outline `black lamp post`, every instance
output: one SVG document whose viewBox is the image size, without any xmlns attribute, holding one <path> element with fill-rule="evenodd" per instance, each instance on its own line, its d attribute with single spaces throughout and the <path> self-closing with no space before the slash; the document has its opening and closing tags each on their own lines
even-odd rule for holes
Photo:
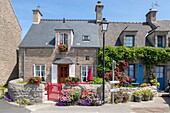
<svg viewBox="0 0 170 113">
<path fill-rule="evenodd" d="M 105 32 L 106 32 L 108 28 L 108 24 L 109 24 L 105 18 L 104 17 L 101 23 L 102 27 L 101 33 L 102 31 L 103 35 L 103 84 L 102 82 L 103 86 L 103 103 L 105 103 L 105 82 L 104 84 L 105 77 L 104 79 L 105 73 L 105 57 L 104 59 L 105 55 Z"/>
</svg>

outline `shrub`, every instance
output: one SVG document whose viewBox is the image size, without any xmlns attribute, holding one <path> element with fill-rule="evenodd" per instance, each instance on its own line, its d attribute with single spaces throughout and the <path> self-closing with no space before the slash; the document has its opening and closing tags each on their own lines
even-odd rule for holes
<svg viewBox="0 0 170 113">
<path fill-rule="evenodd" d="M 103 78 L 97 77 L 93 77 L 93 81 L 90 82 L 90 84 L 102 84 L 103 83 Z M 106 83 L 106 79 L 104 82 L 105 83 Z"/>
<path fill-rule="evenodd" d="M 76 86 L 77 84 L 80 80 L 78 77 L 68 77 L 64 80 L 66 81 L 66 85 L 71 86 Z"/>
<path fill-rule="evenodd" d="M 28 84 L 40 84 L 42 79 L 39 77 L 30 77 L 28 80 Z"/>
<path fill-rule="evenodd" d="M 69 93 L 72 98 L 73 101 L 77 101 L 81 96 L 81 90 L 79 89 L 74 88 L 69 92 L 71 93 Z"/>
<path fill-rule="evenodd" d="M 151 80 L 150 81 L 151 85 L 155 85 L 158 89 L 160 87 L 160 83 L 156 80 L 158 79 L 153 79 Z"/>
<path fill-rule="evenodd" d="M 102 104 L 102 100 L 101 102 L 100 98 L 98 98 L 96 94 L 90 90 L 86 89 L 82 92 L 82 97 L 81 98 L 78 102 L 79 105 L 88 106 L 98 106 Z"/>
<path fill-rule="evenodd" d="M 144 87 L 148 86 L 147 85 L 146 83 L 143 83 L 139 86 Z"/>
<path fill-rule="evenodd" d="M 142 90 L 138 89 L 136 89 L 135 91 L 134 89 L 133 95 L 136 96 L 142 96 Z"/>
<path fill-rule="evenodd" d="M 30 99 L 17 99 L 17 103 L 20 105 L 29 105 L 30 101 Z"/>
<path fill-rule="evenodd" d="M 7 93 L 4 97 L 4 101 L 5 100 L 9 102 L 12 102 L 13 101 L 12 97 L 8 94 Z"/>
<path fill-rule="evenodd" d="M 61 93 L 61 95 L 59 99 L 59 102 L 71 102 L 73 99 L 70 94 L 72 90 L 70 89 L 63 89 Z"/>
</svg>

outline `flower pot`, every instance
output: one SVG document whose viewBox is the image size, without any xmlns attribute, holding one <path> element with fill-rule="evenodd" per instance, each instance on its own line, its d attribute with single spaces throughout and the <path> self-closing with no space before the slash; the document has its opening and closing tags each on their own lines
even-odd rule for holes
<svg viewBox="0 0 170 113">
<path fill-rule="evenodd" d="M 154 96 L 155 95 L 151 95 L 150 98 L 150 100 L 153 100 Z"/>
<path fill-rule="evenodd" d="M 142 100 L 142 96 L 134 96 L 135 103 L 136 102 L 141 102 Z"/>
<path fill-rule="evenodd" d="M 118 103 L 122 103 L 123 101 L 123 96 L 118 96 Z"/>
<path fill-rule="evenodd" d="M 145 95 L 143 97 L 144 102 L 145 101 L 149 101 L 150 97 Z"/>
</svg>

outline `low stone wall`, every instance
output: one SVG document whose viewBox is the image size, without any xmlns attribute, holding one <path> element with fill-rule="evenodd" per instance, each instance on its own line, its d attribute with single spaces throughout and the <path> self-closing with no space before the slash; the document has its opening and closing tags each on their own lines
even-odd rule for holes
<svg viewBox="0 0 170 113">
<path fill-rule="evenodd" d="M 29 100 L 33 103 L 42 103 L 44 100 L 44 84 L 38 84 L 40 85 L 32 84 L 19 84 L 20 81 L 22 81 L 24 80 L 20 78 L 18 79 L 13 80 L 8 83 L 8 92 L 10 96 L 11 96 L 14 101 L 17 101 L 19 99 L 31 99 Z"/>
<path fill-rule="evenodd" d="M 102 99 L 103 91 L 103 89 L 102 84 L 97 85 L 99 84 L 80 84 L 74 88 L 78 88 L 81 89 L 83 92 L 84 89 L 88 89 L 96 93 L 99 97 L 100 98 Z M 105 101 L 108 102 L 109 102 L 111 97 L 111 93 L 109 92 L 110 90 L 110 85 L 111 84 L 107 83 L 105 85 Z M 63 86 L 63 88 L 69 88 L 67 86 Z"/>
</svg>

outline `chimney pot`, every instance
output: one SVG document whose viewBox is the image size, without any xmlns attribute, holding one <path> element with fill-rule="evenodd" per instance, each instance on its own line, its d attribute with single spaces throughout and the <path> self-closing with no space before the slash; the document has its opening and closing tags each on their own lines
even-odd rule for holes
<svg viewBox="0 0 170 113">
<path fill-rule="evenodd" d="M 100 1 L 96 2 L 99 4 L 102 2 Z"/>
<path fill-rule="evenodd" d="M 33 12 L 33 24 L 39 24 L 41 20 L 43 15 L 41 13 L 39 10 L 40 9 L 35 9 L 37 10 L 32 10 Z"/>
<path fill-rule="evenodd" d="M 96 14 L 96 22 L 98 23 L 102 22 L 102 11 L 104 7 L 105 6 L 101 4 L 101 1 L 96 2 L 98 3 L 95 8 Z"/>
<path fill-rule="evenodd" d="M 148 13 L 146 15 L 146 22 L 151 23 L 157 22 L 156 21 L 156 16 L 157 10 L 153 9 L 150 9 Z"/>
</svg>

